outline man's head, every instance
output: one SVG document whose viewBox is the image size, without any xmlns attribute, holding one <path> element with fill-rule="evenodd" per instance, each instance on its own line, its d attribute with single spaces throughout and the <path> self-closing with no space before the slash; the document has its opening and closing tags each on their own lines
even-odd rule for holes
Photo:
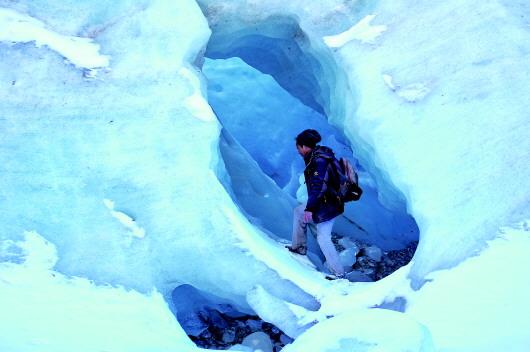
<svg viewBox="0 0 530 352">
<path fill-rule="evenodd" d="M 321 140 L 321 136 L 316 130 L 312 129 L 306 129 L 296 136 L 296 145 L 299 155 L 303 156 L 307 155 Z"/>
</svg>

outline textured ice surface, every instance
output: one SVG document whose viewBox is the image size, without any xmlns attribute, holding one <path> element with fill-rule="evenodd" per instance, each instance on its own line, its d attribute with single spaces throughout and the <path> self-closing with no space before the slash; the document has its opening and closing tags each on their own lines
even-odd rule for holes
<svg viewBox="0 0 530 352">
<path fill-rule="evenodd" d="M 236 55 L 276 80 L 287 92 L 343 130 L 363 166 L 373 177 L 378 201 L 392 211 L 411 212 L 422 231 L 419 246 L 412 263 L 376 283 L 328 282 L 308 264 L 299 261 L 247 220 L 223 185 L 231 179 L 219 148 L 220 126 L 205 99 L 205 82 L 192 64 L 199 64 L 211 31 L 194 1 L 118 1 L 101 7 L 88 2 L 0 1 L 0 6 L 32 20 L 56 38 L 86 38 L 78 42 L 99 44 L 99 55 L 111 57 L 108 68 L 93 76 L 65 61 L 65 54 L 47 45 L 14 38 L 0 41 L 0 174 L 0 237 L 2 244 L 0 291 L 1 325 L 3 350 L 73 350 L 77 341 L 101 349 L 123 342 L 109 339 L 106 322 L 127 326 L 128 346 L 114 345 L 118 351 L 148 343 L 184 350 L 194 348 L 177 325 L 164 301 L 176 286 L 186 283 L 255 311 L 285 326 L 316 325 L 306 332 L 311 345 L 313 333 L 339 322 L 372 315 L 384 316 L 366 327 L 365 334 L 337 340 L 347 345 L 365 341 L 386 344 L 385 335 L 371 329 L 396 317 L 417 321 L 428 329 L 436 345 L 454 351 L 481 351 L 491 345 L 522 352 L 528 345 L 528 282 L 528 223 L 509 231 L 484 250 L 488 240 L 498 235 L 498 228 L 529 217 L 529 140 L 528 57 L 530 51 L 528 6 L 504 1 L 389 2 L 299 1 L 200 1 L 214 32 L 207 54 L 214 58 Z M 346 33 L 368 15 L 375 15 L 369 25 L 387 27 L 367 43 L 353 36 L 340 47 L 328 48 L 322 38 Z M 38 248 L 47 255 L 24 262 L 18 242 L 26 231 L 35 231 L 57 248 L 56 258 L 46 245 Z M 399 324 L 400 344 L 417 346 L 418 337 L 427 336 L 417 325 Z M 404 313 L 370 311 L 370 307 L 399 301 Z M 92 333 L 86 334 L 86 325 L 71 324 L 83 315 Z M 250 300 L 259 284 L 268 293 Z M 46 288 L 50 298 L 43 304 L 40 288 Z M 75 342 L 63 339 L 65 329 L 72 332 Z M 296 348 L 309 350 L 301 336 Z M 47 270 L 28 270 L 30 264 Z M 464 338 L 453 337 L 466 330 Z"/>
<path fill-rule="evenodd" d="M 270 2 L 248 6 L 244 0 L 220 4 L 205 0 L 199 2 L 214 31 L 207 53 L 215 57 L 237 55 L 257 68 L 273 76 L 287 91 L 311 107 L 316 101 L 333 124 L 343 128 L 363 166 L 375 176 L 382 203 L 389 207 L 399 206 L 401 197 L 406 198 L 408 208 L 420 226 L 421 238 L 412 274 L 416 286 L 430 270 L 453 266 L 482 247 L 498 227 L 524 218 L 530 213 L 529 191 L 526 185 L 529 178 L 528 99 L 524 99 L 529 75 L 527 64 L 530 47 L 528 24 L 520 22 L 528 13 L 528 7 L 494 1 L 483 2 L 478 11 L 474 0 L 462 4 L 451 1 L 431 6 L 431 2 L 421 1 L 411 6 L 405 1 L 374 3 L 356 12 L 339 1 L 317 2 L 309 4 Z M 372 15 L 370 26 L 385 26 L 386 30 L 369 43 L 354 38 L 340 47 L 324 49 L 322 38 L 344 33 L 367 15 Z M 273 54 L 270 45 L 262 50 L 254 50 L 263 41 L 255 38 L 255 33 L 274 38 L 295 38 L 296 46 L 277 45 Z M 307 84 L 303 87 L 289 83 L 292 73 L 291 66 Z M 499 191 L 499 178 L 510 181 Z M 266 57 L 266 64 L 258 62 L 258 57 Z M 493 35 L 501 31 L 505 36 Z"/>
<path fill-rule="evenodd" d="M 12 44 L 33 42 L 38 47 L 45 46 L 58 53 L 77 67 L 89 69 L 90 70 L 109 66 L 109 57 L 99 53 L 99 46 L 93 43 L 91 39 L 72 36 L 65 36 L 47 29 L 44 23 L 27 15 L 24 15 L 10 9 L 0 8 L 0 22 L 3 28 L 0 34 L 0 41 L 9 42 Z"/>
<path fill-rule="evenodd" d="M 230 134 L 227 130 L 223 128 L 219 147 L 226 169 L 228 178 L 223 183 L 228 191 L 232 194 L 234 202 L 238 204 L 253 224 L 267 230 L 270 237 L 281 237 L 291 239 L 292 223 L 292 210 L 296 205 L 295 200 L 286 193 L 281 190 L 275 182 L 262 172 L 261 168 L 249 154 Z"/>
<path fill-rule="evenodd" d="M 5 241 L 0 242 L 4 246 L 9 245 L 12 257 L 15 248 L 19 250 L 17 257 L 21 260 L 20 264 L 0 262 L 0 304 L 2 308 L 0 346 L 1 351 L 72 351 L 76 350 L 97 351 L 132 351 L 161 350 L 198 351 L 175 320 L 161 294 L 157 292 L 147 294 L 108 285 L 98 285 L 86 278 L 67 276 L 51 269 L 57 260 L 57 252 L 54 246 L 36 232 L 27 232 L 21 242 Z M 10 251 L 1 250 L 0 258 L 4 258 Z"/>
<path fill-rule="evenodd" d="M 245 305 L 246 292 L 258 282 L 280 297 L 310 307 L 316 307 L 316 301 L 290 281 L 282 281 L 276 271 L 270 269 L 268 259 L 254 257 L 268 254 L 248 241 L 265 235 L 251 227 L 218 180 L 217 172 L 223 173 L 218 152 L 219 125 L 212 115 L 208 118 L 198 73 L 190 64 L 206 42 L 209 32 L 198 6 L 191 1 L 172 4 L 154 1 L 141 6 L 120 4 L 110 8 L 96 23 L 85 23 L 86 17 L 79 17 L 77 27 L 51 16 L 49 30 L 67 23 L 71 33 L 83 32 L 90 28 L 97 33 L 95 40 L 113 59 L 109 70 L 94 80 L 87 80 L 73 67 L 65 64 L 60 56 L 43 46 L 2 44 L 2 73 L 7 89 L 2 92 L 2 152 L 0 156 L 3 169 L 2 206 L 2 237 L 18 237 L 27 229 L 37 229 L 40 234 L 57 245 L 59 252 L 57 269 L 68 274 L 84 276 L 99 282 L 123 285 L 146 292 L 156 286 L 166 297 L 180 283 L 189 283 L 202 290 Z M 55 4 L 49 9 L 35 8 L 34 16 L 39 16 L 40 11 L 64 11 L 73 4 Z M 190 105 L 190 97 L 203 103 Z M 129 15 L 123 17 L 123 5 Z"/>
<path fill-rule="evenodd" d="M 530 146 L 528 118 L 528 100 L 522 98 L 528 90 L 529 71 L 527 65 L 530 46 L 528 27 L 521 26 L 518 17 L 526 15 L 516 10 L 492 0 L 482 3 L 478 11 L 473 1 L 460 5 L 449 1 L 435 6 L 423 1 L 410 6 L 404 2 L 380 2 L 373 11 L 377 16 L 371 23 L 388 27 L 372 46 L 352 41 L 337 51 L 337 62 L 348 71 L 351 85 L 359 88 L 364 93 L 355 110 L 346 118 L 346 129 L 373 148 L 371 156 L 374 166 L 386 171 L 388 178 L 406 194 L 410 208 L 420 228 L 421 238 L 411 275 L 419 279 L 433 269 L 452 266 L 482 247 L 487 239 L 493 236 L 497 227 L 528 216 L 530 203 L 527 184 L 530 174 L 528 166 Z M 395 89 L 389 89 L 380 78 L 384 73 L 391 77 Z M 505 185 L 499 192 L 499 181 Z M 494 35 L 500 31 L 506 35 Z"/>
<path fill-rule="evenodd" d="M 306 128 L 313 128 L 319 131 L 323 137 L 322 144 L 331 147 L 339 158 L 346 157 L 355 164 L 355 156 L 341 131 L 329 125 L 326 117 L 302 103 L 279 85 L 271 75 L 261 73 L 238 58 L 229 59 L 205 60 L 203 71 L 208 81 L 208 98 L 225 129 L 220 145 L 221 153 L 231 180 L 230 185 L 236 200 L 253 220 L 277 235 L 286 238 L 290 238 L 292 229 L 292 209 L 295 205 L 288 195 L 295 195 L 303 203 L 307 198 L 305 185 L 300 177 L 303 171 L 304 165 L 294 146 L 294 137 Z M 336 231 L 344 235 L 348 235 L 374 243 L 386 249 L 398 248 L 417 238 L 417 228 L 412 218 L 401 211 L 385 207 L 378 199 L 378 193 L 372 177 L 358 165 L 360 178 L 364 189 L 363 201 L 346 206 L 346 214 L 337 221 Z M 278 187 L 274 187 L 261 172 L 275 181 Z M 255 162 L 245 160 L 246 152 Z M 279 187 L 288 194 L 281 194 Z M 352 220 L 357 226 L 352 226 Z"/>
<path fill-rule="evenodd" d="M 325 116 L 305 105 L 286 91 L 269 75 L 264 74 L 248 65 L 239 58 L 213 60 L 206 59 L 202 69 L 208 81 L 208 98 L 224 126 L 248 152 L 260 166 L 264 173 L 270 177 L 282 188 L 293 194 L 299 185 L 298 178 L 305 165 L 295 150 L 295 138 L 298 133 L 307 128 L 317 129 L 323 137 L 322 143 L 333 148 L 339 157 L 351 156 L 351 151 L 342 133 L 328 125 Z"/>
<path fill-rule="evenodd" d="M 530 281 L 526 279 L 530 272 L 530 259 L 528 255 L 530 248 L 530 222 L 526 221 L 514 228 L 503 228 L 498 238 L 488 242 L 488 247 L 480 256 L 470 258 L 453 269 L 434 272 L 427 276 L 429 281 L 418 296 L 409 303 L 406 311 L 410 316 L 428 326 L 438 347 L 442 350 L 468 351 L 472 352 L 505 350 L 510 351 L 524 351 L 530 344 L 529 323 L 530 309 L 527 298 L 530 291 Z"/>
<path fill-rule="evenodd" d="M 352 27 L 346 31 L 340 34 L 333 36 L 328 36 L 323 38 L 325 43 L 331 48 L 335 48 L 340 47 L 353 40 L 357 40 L 363 43 L 375 44 L 376 39 L 384 32 L 388 29 L 385 25 L 371 26 L 370 23 L 375 17 L 375 15 L 369 15 L 364 18 L 358 22 Z"/>
<path fill-rule="evenodd" d="M 321 352 L 355 351 L 372 352 L 394 351 L 427 352 L 435 351 L 433 342 L 428 329 L 402 313 L 382 309 L 378 310 L 351 311 L 347 316 L 346 314 L 332 318 L 311 328 L 302 335 L 292 344 L 285 347 L 283 351 L 288 352 L 305 351 L 309 349 Z"/>
</svg>

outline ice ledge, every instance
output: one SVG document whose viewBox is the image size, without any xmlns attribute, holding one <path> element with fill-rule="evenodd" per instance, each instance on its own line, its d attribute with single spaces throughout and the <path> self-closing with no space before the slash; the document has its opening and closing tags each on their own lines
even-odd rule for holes
<svg viewBox="0 0 530 352">
<path fill-rule="evenodd" d="M 44 45 L 61 55 L 69 62 L 78 68 L 89 70 L 85 75 L 92 78 L 96 73 L 98 69 L 104 68 L 109 66 L 110 57 L 99 53 L 100 46 L 88 38 L 62 35 L 46 28 L 44 23 L 34 18 L 6 8 L 0 8 L 0 42 L 9 42 L 12 44 L 34 42 L 36 47 L 40 47 Z"/>
</svg>

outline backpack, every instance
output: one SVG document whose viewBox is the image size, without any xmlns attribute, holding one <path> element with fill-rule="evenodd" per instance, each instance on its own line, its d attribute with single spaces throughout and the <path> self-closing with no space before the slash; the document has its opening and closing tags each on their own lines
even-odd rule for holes
<svg viewBox="0 0 530 352">
<path fill-rule="evenodd" d="M 338 195 L 342 202 L 356 201 L 359 200 L 363 192 L 358 183 L 358 177 L 351 164 L 347 159 L 343 158 L 339 160 L 333 157 L 333 160 L 330 164 L 334 174 L 331 185 Z"/>
</svg>

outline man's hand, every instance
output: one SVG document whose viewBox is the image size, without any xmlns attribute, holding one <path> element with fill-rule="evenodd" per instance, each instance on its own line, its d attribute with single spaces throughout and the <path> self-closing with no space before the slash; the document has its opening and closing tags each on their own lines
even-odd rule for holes
<svg viewBox="0 0 530 352">
<path fill-rule="evenodd" d="M 304 211 L 304 222 L 307 223 L 313 222 L 312 213 L 313 212 L 308 211 Z"/>
</svg>

